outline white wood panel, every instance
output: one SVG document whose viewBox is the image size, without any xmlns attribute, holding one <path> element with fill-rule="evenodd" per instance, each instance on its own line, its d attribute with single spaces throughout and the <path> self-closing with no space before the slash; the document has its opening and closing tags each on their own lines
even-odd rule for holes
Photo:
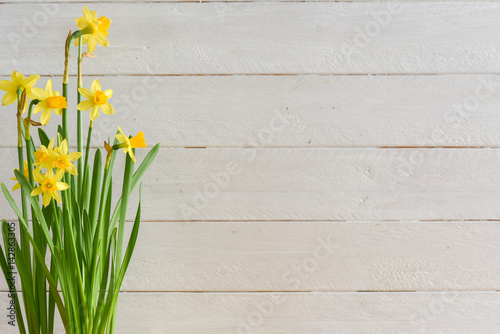
<svg viewBox="0 0 500 334">
<path fill-rule="evenodd" d="M 93 3 L 100 3 L 104 2 L 109 3 L 125 3 L 129 2 L 136 3 L 145 3 L 145 4 L 153 2 L 158 3 L 178 2 L 180 3 L 185 2 L 190 3 L 194 1 L 190 0 L 122 0 L 87 0 L 86 3 L 91 3 L 92 7 Z M 82 0 L 11 0 L 2 2 L 6 4 L 17 3 L 45 3 L 53 5 L 63 3 L 78 3 Z M 259 2 L 263 1 L 268 2 L 378 2 L 374 0 L 341 0 L 343 1 L 335 0 L 271 0 L 273 1 L 265 0 L 253 0 L 249 2 Z M 218 0 L 204 0 L 200 1 L 195 1 L 199 3 L 212 2 L 222 2 L 227 3 L 244 1 L 242 2 L 248 2 L 248 0 L 232 0 L 228 1 Z M 486 2 L 483 0 L 450 0 L 449 2 Z M 398 2 L 417 2 L 417 0 L 398 0 Z M 435 0 L 428 0 L 424 2 L 439 2 L 441 1 Z M 495 0 L 491 0 L 490 2 L 498 2 Z"/>
<path fill-rule="evenodd" d="M 351 222 L 347 223 L 317 222 L 272 222 L 232 223 L 203 222 L 193 223 L 171 222 L 144 222 L 141 226 L 138 242 L 122 288 L 125 291 L 221 291 L 385 291 L 500 290 L 500 265 L 498 259 L 500 252 L 500 222 L 404 222 L 400 223 L 382 222 Z M 2 281 L 0 289 L 6 291 L 6 284 Z"/>
<path fill-rule="evenodd" d="M 93 6 L 100 14 L 112 17 L 109 48 L 96 50 L 99 59 L 91 72 L 101 74 L 135 74 L 154 73 L 158 74 L 213 73 L 227 74 L 242 73 L 477 73 L 498 73 L 500 69 L 499 24 L 500 3 L 410 3 L 388 2 L 364 3 L 248 3 L 100 3 Z M 63 4 L 52 10 L 26 4 L 0 4 L 0 31 L 7 32 L 0 35 L 1 74 L 7 74 L 16 69 L 28 73 L 61 74 L 63 64 L 63 45 L 68 29 L 74 28 L 74 18 L 81 14 L 81 4 Z M 19 20 L 19 13 L 23 13 L 25 20 Z"/>
<path fill-rule="evenodd" d="M 144 179 L 144 194 L 143 219 L 147 221 L 184 220 L 373 220 L 498 219 L 500 215 L 500 196 L 499 183 L 500 149 L 334 149 L 328 148 L 306 149 L 252 149 L 229 149 L 162 149 Z M 8 181 L 17 160 L 15 149 L 1 149 L 0 154 L 8 163 L 1 169 L 0 180 Z M 0 203 L 1 212 L 5 212 L 5 218 L 14 218 L 3 197 Z M 124 160 L 121 155 L 116 170 L 121 170 L 120 163 Z M 139 151 L 138 157 L 144 156 L 145 151 Z M 118 173 L 115 180 L 121 179 Z"/>
<path fill-rule="evenodd" d="M 473 333 L 488 334 L 500 331 L 500 294 L 496 292 L 450 292 L 446 293 L 244 293 L 134 293 L 122 294 L 118 309 L 117 332 L 125 334 L 145 333 L 154 334 L 239 334 L 243 333 L 282 334 L 314 334 L 391 333 L 468 334 Z M 15 333 L 4 318 L 0 323 L 0 330 L 5 334 Z M 8 306 L 7 295 L 3 292 L 0 296 L 0 305 Z"/>
<path fill-rule="evenodd" d="M 404 76 L 178 76 L 174 77 L 154 76 L 107 76 L 98 78 L 104 88 L 112 88 L 115 94 L 110 101 L 115 107 L 114 117 L 102 114 L 94 124 L 93 145 L 98 146 L 116 131 L 116 124 L 134 131 L 143 130 L 150 142 L 158 142 L 167 147 L 227 147 L 242 146 L 265 147 L 299 147 L 408 146 L 500 146 L 500 77 L 495 75 Z M 0 124 L 0 130 L 10 141 L 2 141 L 1 146 L 14 146 L 16 135 L 15 106 L 1 107 L 5 121 Z M 61 117 L 54 115 L 45 131 L 53 135 Z M 71 78 L 69 101 L 71 106 L 75 106 L 74 86 L 75 78 Z M 70 110 L 70 124 L 76 129 L 76 118 L 74 108 Z M 54 86 L 60 91 L 61 77 L 54 77 Z M 84 84 L 89 88 L 94 77 L 85 77 Z M 37 86 L 45 87 L 47 78 L 41 78 Z M 84 111 L 85 131 L 88 123 L 88 113 Z"/>
<path fill-rule="evenodd" d="M 377 222 L 361 223 L 268 222 L 252 223 L 160 223 L 143 223 L 136 253 L 122 289 L 132 291 L 314 291 L 365 290 L 500 290 L 500 266 L 498 259 L 500 252 L 500 224 L 485 222 L 381 223 Z"/>
</svg>

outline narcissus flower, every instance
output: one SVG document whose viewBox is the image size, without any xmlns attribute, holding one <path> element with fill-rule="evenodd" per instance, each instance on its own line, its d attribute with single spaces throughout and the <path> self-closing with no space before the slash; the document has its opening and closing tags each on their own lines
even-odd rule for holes
<svg viewBox="0 0 500 334">
<path fill-rule="evenodd" d="M 62 170 L 63 172 L 67 172 L 73 175 L 78 175 L 77 170 L 75 166 L 70 162 L 77 160 L 82 156 L 82 152 L 73 152 L 68 154 L 68 143 L 66 139 L 64 139 L 59 146 L 59 150 L 49 150 L 48 153 L 52 160 L 52 165 L 58 171 Z"/>
<path fill-rule="evenodd" d="M 106 101 L 113 96 L 113 91 L 110 89 L 103 91 L 102 90 L 100 82 L 96 79 L 92 82 L 91 90 L 84 88 L 79 88 L 78 90 L 82 96 L 88 99 L 79 103 L 77 107 L 78 110 L 85 111 L 91 109 L 90 118 L 92 122 L 99 116 L 99 108 L 106 114 L 110 115 L 114 114 L 114 109 L 110 103 Z"/>
<path fill-rule="evenodd" d="M 39 75 L 32 75 L 26 78 L 18 71 L 14 71 L 11 75 L 12 82 L 7 80 L 0 80 L 0 90 L 3 90 L 7 92 L 4 96 L 2 100 L 2 105 L 9 105 L 17 101 L 17 96 L 18 90 L 26 90 L 26 94 L 29 99 L 33 100 L 35 98 L 32 92 L 33 87 L 39 78 Z M 26 106 L 23 111 L 26 111 Z"/>
<path fill-rule="evenodd" d="M 24 175 L 29 181 L 29 177 L 28 164 L 26 160 L 24 162 L 24 168 L 23 173 L 24 171 Z M 21 188 L 19 181 L 12 189 L 12 191 L 14 191 Z M 14 177 L 10 179 L 16 181 L 18 180 L 16 179 L 18 178 Z M 13 169 L 16 170 L 20 170 L 18 169 Z"/>
<path fill-rule="evenodd" d="M 120 134 L 116 134 L 116 139 L 120 141 L 121 143 L 113 146 L 114 149 L 122 148 L 125 153 L 128 153 L 135 163 L 136 159 L 132 149 L 135 148 L 147 148 L 146 143 L 144 138 L 144 134 L 141 130 L 135 137 L 129 138 L 125 135 L 120 127 L 118 127 Z"/>
<path fill-rule="evenodd" d="M 83 12 L 85 16 L 76 19 L 76 23 L 82 33 L 82 44 L 87 43 L 87 49 L 90 54 L 95 50 L 96 42 L 105 47 L 109 45 L 107 38 L 108 30 L 110 26 L 111 20 L 106 17 L 102 17 L 98 19 L 95 11 L 89 11 L 85 5 Z M 75 41 L 75 45 L 78 45 L 79 42 L 77 38 Z"/>
<path fill-rule="evenodd" d="M 52 90 L 52 81 L 49 79 L 47 82 L 45 90 L 36 87 L 32 89 L 32 93 L 39 102 L 35 107 L 33 111 L 35 114 L 42 111 L 40 119 L 42 125 L 46 125 L 50 119 L 52 110 L 58 115 L 62 115 L 62 109 L 67 108 L 67 102 L 65 97 L 61 96 L 59 92 Z"/>
<path fill-rule="evenodd" d="M 45 168 L 50 169 L 54 168 L 53 164 L 54 160 L 52 156 L 50 154 L 51 151 L 56 151 L 56 152 L 60 149 L 58 148 L 54 149 L 54 138 L 52 138 L 49 143 L 47 147 L 43 145 L 42 144 L 38 150 L 34 152 L 35 160 L 36 161 L 32 164 L 35 166 L 40 166 Z"/>
<path fill-rule="evenodd" d="M 68 189 L 69 185 L 63 182 L 58 182 L 63 178 L 64 171 L 58 170 L 54 176 L 53 169 L 48 169 L 46 174 L 42 174 L 38 172 L 33 175 L 34 178 L 40 185 L 31 192 L 31 196 L 35 196 L 43 194 L 43 205 L 48 207 L 53 197 L 57 202 L 61 203 L 61 199 L 60 195 L 58 191 L 62 191 Z"/>
</svg>

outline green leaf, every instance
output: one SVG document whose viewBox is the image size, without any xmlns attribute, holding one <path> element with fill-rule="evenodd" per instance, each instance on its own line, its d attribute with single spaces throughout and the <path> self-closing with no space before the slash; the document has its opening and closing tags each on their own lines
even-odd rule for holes
<svg viewBox="0 0 500 334">
<path fill-rule="evenodd" d="M 47 147 L 50 141 L 50 140 L 47 135 L 41 127 L 39 127 L 38 130 L 38 132 L 41 144 Z"/>
<path fill-rule="evenodd" d="M 20 334 L 26 334 L 26 330 L 22 313 L 19 301 L 19 297 L 17 291 L 14 285 L 14 289 L 12 293 L 14 297 L 15 303 L 15 309 L 17 320 L 17 325 L 19 326 L 19 330 Z M 4 274 L 5 280 L 8 281 L 11 271 L 7 263 L 7 259 L 6 255 L 8 252 L 5 254 L 0 246 L 0 266 Z M 8 222 L 4 219 L 2 222 L 2 233 L 4 242 L 4 246 L 7 252 L 9 244 L 8 239 L 8 235 L 11 231 L 8 231 Z"/>
</svg>

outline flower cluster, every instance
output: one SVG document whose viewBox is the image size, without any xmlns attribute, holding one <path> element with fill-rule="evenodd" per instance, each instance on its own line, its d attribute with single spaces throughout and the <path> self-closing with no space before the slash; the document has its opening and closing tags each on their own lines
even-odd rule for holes
<svg viewBox="0 0 500 334">
<path fill-rule="evenodd" d="M 61 181 L 66 173 L 73 175 L 78 175 L 78 169 L 72 162 L 82 157 L 82 152 L 75 152 L 69 153 L 67 139 L 59 138 L 60 144 L 54 148 L 54 139 L 46 146 L 42 145 L 33 153 L 33 179 L 40 185 L 31 192 L 32 197 L 43 194 L 43 206 L 49 205 L 52 198 L 61 203 L 60 191 L 68 189 L 69 185 Z M 7 80 L 0 81 L 0 90 L 7 91 L 2 100 L 2 105 L 9 105 L 21 100 L 21 93 L 25 90 L 26 96 L 34 107 L 30 106 L 28 117 L 30 124 L 47 125 L 51 118 L 53 112 L 60 116 L 67 110 L 67 100 L 65 96 L 61 96 L 60 92 L 53 90 L 52 80 L 48 79 L 44 89 L 35 86 L 40 77 L 39 75 L 32 75 L 27 78 L 18 71 L 14 71 L 11 76 L 11 81 Z M 84 6 L 83 17 L 79 17 L 76 22 L 80 30 L 76 31 L 72 36 L 76 38 L 75 45 L 81 40 L 82 44 L 87 44 L 87 49 L 90 54 L 94 51 L 97 43 L 105 47 L 109 45 L 107 37 L 111 21 L 106 17 L 97 18 L 95 11 L 90 11 Z M 77 111 L 90 111 L 90 128 L 99 115 L 100 111 L 108 115 L 114 115 L 114 108 L 108 101 L 113 95 L 113 90 L 109 89 L 103 90 L 100 81 L 95 78 L 90 89 L 84 88 L 78 88 L 78 93 L 85 99 L 77 105 Z M 136 159 L 133 152 L 133 148 L 145 148 L 146 145 L 143 132 L 139 132 L 136 137 L 127 137 L 119 126 L 119 133 L 115 136 L 119 143 L 112 146 L 105 142 L 105 147 L 108 152 L 108 161 L 113 150 L 122 149 L 135 163 Z M 41 113 L 39 124 L 31 120 L 31 113 L 36 114 Z M 25 160 L 23 171 L 24 176 L 29 180 L 28 164 Z M 17 183 L 12 190 L 20 189 L 21 185 Z M 28 109 L 25 102 L 23 113 Z M 43 174 L 41 168 L 46 169 Z M 15 177 L 11 179 L 18 181 Z M 25 130 L 29 132 L 29 127 Z"/>
<path fill-rule="evenodd" d="M 72 162 L 78 159 L 82 156 L 81 152 L 68 153 L 68 144 L 66 139 L 62 140 L 59 146 L 54 148 L 54 139 L 51 139 L 47 147 L 43 145 L 34 153 L 35 159 L 33 165 L 38 167 L 34 170 L 33 175 L 34 180 L 40 184 L 31 192 L 31 196 L 35 196 L 43 194 L 43 205 L 48 206 L 53 197 L 59 204 L 61 200 L 59 192 L 68 189 L 69 185 L 64 182 L 60 182 L 66 172 L 73 175 L 77 175 L 77 170 Z M 40 168 L 45 168 L 46 172 L 42 173 Z"/>
<path fill-rule="evenodd" d="M 147 147 L 142 131 L 135 136 L 126 135 L 119 126 L 112 143 L 103 142 L 107 153 L 105 165 L 100 149 L 91 149 L 93 126 L 100 114 L 113 115 L 115 111 L 110 102 L 114 90 L 103 88 L 96 78 L 88 89 L 83 87 L 83 59 L 93 62 L 96 45 L 109 46 L 107 36 L 111 21 L 84 7 L 83 16 L 76 19 L 78 30 L 68 33 L 64 49 L 64 69 L 60 93 L 53 89 L 53 80 L 47 80 L 43 88 L 35 87 L 40 75 L 24 76 L 17 71 L 12 72 L 11 79 L 0 81 L 0 89 L 6 92 L 2 100 L 3 105 L 16 104 L 18 169 L 14 171 L 16 183 L 11 191 L 19 189 L 21 209 L 5 185 L 1 184 L 2 192 L 19 219 L 19 240 L 12 237 L 9 223 L 4 220 L 1 235 L 10 242 L 0 246 L 0 267 L 7 281 L 11 275 L 14 261 L 19 273 L 24 303 L 23 308 L 17 302 L 12 305 L 18 320 L 20 333 L 54 333 L 56 306 L 66 333 L 115 333 L 118 294 L 137 239 L 141 217 L 141 195 L 125 251 L 125 227 L 131 195 L 140 178 L 152 163 L 159 151 L 159 144 L 155 145 L 144 157 L 136 169 L 135 148 Z M 69 63 L 72 44 L 78 45 L 77 58 L 76 97 L 77 105 L 68 108 Z M 114 196 L 117 179 L 113 171 L 118 149 L 126 152 L 120 199 L 116 201 Z M 49 137 L 42 128 L 37 129 L 41 146 L 35 146 L 30 127 L 44 126 L 56 119 L 60 121 L 55 135 Z M 19 299 L 15 285 L 11 285 L 12 302 Z M 76 132 L 69 124 L 68 119 L 76 119 Z M 86 140 L 83 131 L 83 124 L 89 124 Z M 39 114 L 39 121 L 32 119 L 32 114 Z M 87 110 L 90 116 L 85 120 L 83 116 Z M 87 52 L 83 52 L 83 44 L 87 44 Z M 48 299 L 47 288 L 51 289 Z"/>
</svg>

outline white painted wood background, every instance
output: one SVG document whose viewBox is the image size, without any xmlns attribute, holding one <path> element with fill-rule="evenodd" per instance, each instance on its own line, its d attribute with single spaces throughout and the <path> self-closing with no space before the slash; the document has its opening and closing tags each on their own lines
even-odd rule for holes
<svg viewBox="0 0 500 334">
<path fill-rule="evenodd" d="M 115 117 L 99 117 L 92 146 L 99 146 L 118 122 L 127 131 L 145 131 L 148 143 L 161 142 L 162 150 L 144 179 L 144 220 L 135 254 L 120 299 L 118 333 L 199 334 L 259 333 L 272 334 L 335 333 L 500 333 L 500 90 L 500 3 L 491 2 L 315 2 L 273 1 L 269 2 L 89 1 L 89 8 L 113 19 L 109 35 L 110 47 L 96 49 L 97 59 L 84 59 L 85 85 L 98 75 L 103 86 L 114 90 Z M 41 73 L 43 83 L 50 75 L 57 86 L 61 83 L 64 38 L 82 9 L 82 3 L 27 0 L 0 2 L 0 80 L 16 69 L 25 74 Z M 0 180 L 7 180 L 16 161 L 13 137 L 14 109 L 2 107 Z M 0 200 L 1 217 L 15 219 L 4 199 Z M 12 333 L 4 319 L 0 323 L 1 333 Z M 0 293 L 0 305 L 7 305 L 6 292 Z"/>
</svg>

